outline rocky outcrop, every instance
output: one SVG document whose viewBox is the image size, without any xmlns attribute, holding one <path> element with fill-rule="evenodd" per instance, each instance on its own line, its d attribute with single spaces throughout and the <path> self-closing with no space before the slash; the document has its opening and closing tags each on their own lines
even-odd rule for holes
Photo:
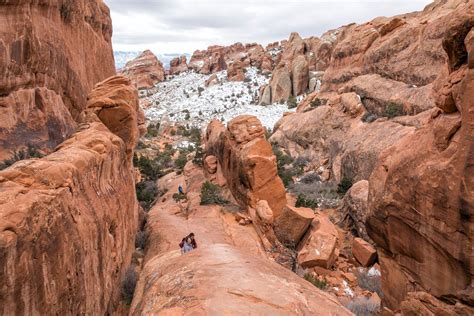
<svg viewBox="0 0 474 316">
<path fill-rule="evenodd" d="M 363 267 L 367 267 L 373 265 L 376 261 L 377 257 L 377 253 L 374 247 L 366 241 L 360 238 L 353 238 L 352 247 L 352 253 L 354 257 Z"/>
<path fill-rule="evenodd" d="M 245 208 L 250 207 L 254 208 L 259 200 L 267 200 L 276 218 L 280 215 L 286 203 L 285 189 L 281 180 L 277 174 L 276 158 L 273 154 L 271 146 L 265 139 L 265 131 L 260 122 L 255 116 L 243 115 L 235 118 L 229 122 L 226 130 L 222 123 L 214 120 L 209 125 L 206 132 L 205 143 L 207 154 L 216 156 L 218 159 L 229 188 L 238 203 Z"/>
<path fill-rule="evenodd" d="M 175 58 L 170 61 L 170 65 L 169 74 L 172 75 L 176 75 L 180 73 L 184 72 L 188 70 L 187 59 L 185 55 L 178 57 Z"/>
<path fill-rule="evenodd" d="M 228 65 L 227 73 L 227 77 L 229 81 L 244 81 L 245 77 L 243 65 L 240 61 L 236 61 L 231 63 Z"/>
<path fill-rule="evenodd" d="M 67 138 L 74 132 L 80 114 L 86 106 L 86 97 L 96 83 L 114 74 L 115 69 L 111 43 L 112 26 L 108 7 L 101 1 L 72 1 L 61 0 L 57 1 L 3 1 L 0 5 L 0 39 L 0 160 L 7 158 L 14 151 L 23 148 L 30 144 L 47 152 Z"/>
<path fill-rule="evenodd" d="M 428 124 L 408 135 L 382 153 L 379 162 L 370 178 L 369 201 L 369 214 L 367 220 L 367 230 L 370 236 L 377 244 L 382 272 L 382 284 L 385 305 L 395 310 L 401 305 L 404 313 L 413 314 L 421 310 L 439 314 L 448 314 L 454 312 L 461 314 L 473 314 L 474 290 L 472 286 L 474 270 L 472 265 L 474 202 L 473 142 L 474 126 L 473 107 L 474 93 L 474 42 L 473 19 L 465 20 L 460 18 L 473 10 L 473 3 L 459 4 L 459 10 L 443 18 L 445 25 L 441 26 L 444 35 L 443 46 L 446 51 L 450 74 L 445 80 L 444 89 L 440 91 L 437 103 L 442 110 L 434 110 Z M 455 109 L 447 105 L 454 101 Z"/>
<path fill-rule="evenodd" d="M 18 163 L 0 173 L 0 257 L 0 284 L 0 314 L 10 315 L 37 314 L 105 314 L 114 312 L 120 294 L 119 287 L 120 280 L 130 262 L 134 246 L 133 242 L 138 223 L 138 206 L 135 195 L 135 183 L 131 157 L 139 136 L 138 103 L 137 92 L 124 77 L 113 77 L 99 84 L 89 97 L 88 108 L 82 115 L 82 122 L 74 135 L 59 146 L 55 152 L 41 159 L 25 160 Z"/>
<path fill-rule="evenodd" d="M 145 266 L 136 289 L 136 296 L 132 305 L 130 315 L 157 314 L 216 314 L 220 315 L 249 314 L 268 315 L 266 314 L 352 315 L 337 300 L 296 275 L 292 272 L 260 256 L 256 256 L 232 246 L 224 244 L 215 244 L 200 248 L 184 256 L 180 255 L 178 251 L 172 251 L 156 257 L 147 262 Z M 164 296 L 163 289 L 167 289 Z"/>
<path fill-rule="evenodd" d="M 145 89 L 150 89 L 154 87 L 157 83 L 164 81 L 165 77 L 165 71 L 161 62 L 157 58 L 150 50 L 145 50 L 147 51 L 142 52 L 138 57 L 128 62 L 125 66 L 121 71 L 122 75 L 130 79 L 135 86 L 140 90 Z"/>
<path fill-rule="evenodd" d="M 315 216 L 313 210 L 308 208 L 298 208 L 287 205 L 283 210 L 282 214 L 275 220 L 275 232 L 279 240 L 284 244 L 289 246 L 294 247 L 298 244 L 301 239 L 306 232 Z"/>
<path fill-rule="evenodd" d="M 369 182 L 366 180 L 361 180 L 353 185 L 345 195 L 340 210 L 341 221 L 346 229 L 352 232 L 353 236 L 358 236 L 367 241 L 372 242 L 366 231 L 365 225 L 368 209 L 368 200 Z"/>
</svg>

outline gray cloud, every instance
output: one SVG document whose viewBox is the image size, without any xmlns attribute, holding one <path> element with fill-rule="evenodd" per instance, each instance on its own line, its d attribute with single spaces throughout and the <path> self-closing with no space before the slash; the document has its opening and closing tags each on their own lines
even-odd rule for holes
<svg viewBox="0 0 474 316">
<path fill-rule="evenodd" d="M 297 31 L 303 36 L 319 36 L 326 31 L 352 22 L 361 23 L 382 15 L 389 16 L 420 10 L 432 0 L 300 0 L 288 1 L 251 0 L 237 1 L 209 0 L 137 0 L 133 1 L 117 0 L 105 0 L 111 9 L 114 26 L 114 49 L 119 50 L 130 50 L 137 51 L 149 48 L 156 53 L 189 52 L 216 44 L 226 45 L 236 42 L 257 42 L 263 44 L 288 38 L 290 32 Z"/>
</svg>

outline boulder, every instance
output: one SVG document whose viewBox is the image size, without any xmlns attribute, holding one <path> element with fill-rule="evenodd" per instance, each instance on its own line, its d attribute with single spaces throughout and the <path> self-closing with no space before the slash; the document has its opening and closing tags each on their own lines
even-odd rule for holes
<svg viewBox="0 0 474 316">
<path fill-rule="evenodd" d="M 230 63 L 227 70 L 227 77 L 229 81 L 244 81 L 245 77 L 244 70 L 242 62 L 238 61 L 233 61 L 235 62 Z"/>
<path fill-rule="evenodd" d="M 311 224 L 310 228 L 303 239 L 298 246 L 298 251 L 297 262 L 304 268 L 311 268 L 317 266 L 329 269 L 333 266 L 338 256 L 338 233 L 336 228 L 327 215 L 319 212 L 316 215 Z"/>
<path fill-rule="evenodd" d="M 284 210 L 279 217 L 275 221 L 275 232 L 278 238 L 283 244 L 292 246 L 296 246 L 306 232 L 315 216 L 313 210 L 308 208 L 298 208 L 288 205 L 282 209 Z"/>
<path fill-rule="evenodd" d="M 184 72 L 188 70 L 187 60 L 186 56 L 181 56 L 175 58 L 170 61 L 170 65 L 169 74 L 172 75 L 176 75 L 180 73 Z"/>
<path fill-rule="evenodd" d="M 150 50 L 146 50 L 139 55 L 139 56 L 132 60 L 128 62 L 125 66 L 121 71 L 121 74 L 132 80 L 132 83 L 140 90 L 153 88 L 157 83 L 164 81 L 165 77 L 165 71 L 162 64 Z"/>
<path fill-rule="evenodd" d="M 368 200 L 369 182 L 366 180 L 362 180 L 352 185 L 352 186 L 346 193 L 343 199 L 342 205 L 340 209 L 341 218 L 347 230 L 349 230 L 356 236 L 358 236 L 367 241 L 373 243 L 366 231 L 365 224 L 368 208 Z"/>
<path fill-rule="evenodd" d="M 259 105 L 269 105 L 272 103 L 271 92 L 271 86 L 269 85 L 264 85 L 266 86 L 262 86 L 260 90 L 260 98 Z"/>
<path fill-rule="evenodd" d="M 282 67 L 273 72 L 272 78 L 270 82 L 271 90 L 272 103 L 283 101 L 287 101 L 292 94 L 292 83 L 289 71 L 284 67 Z"/>
<path fill-rule="evenodd" d="M 208 155 L 204 160 L 204 165 L 203 165 L 205 172 L 209 173 L 210 174 L 214 174 L 218 171 L 217 170 L 218 161 L 216 157 L 212 155 Z"/>
<path fill-rule="evenodd" d="M 111 42 L 112 24 L 108 7 L 101 1 L 96 0 L 88 1 L 83 0 L 73 1 L 60 0 L 56 1 L 5 1 L 0 4 L 0 39 L 0 161 L 9 158 L 14 151 L 25 149 L 29 144 L 45 152 L 49 152 L 75 132 L 81 113 L 86 107 L 87 95 L 97 82 L 115 74 L 115 68 Z"/>
<path fill-rule="evenodd" d="M 138 138 L 138 122 L 136 113 L 138 102 L 137 92 L 128 80 L 122 77 L 113 77 L 101 83 L 89 96 L 89 107 L 82 116 L 83 122 L 73 136 L 58 146 L 55 152 L 41 159 L 23 160 L 0 172 L 0 263 L 3 267 L 0 271 L 0 315 L 22 314 L 53 314 L 60 315 L 83 314 L 112 314 L 121 299 L 120 282 L 131 261 L 134 248 L 134 240 L 138 225 L 138 204 L 136 200 L 134 174 L 131 157 Z M 121 131 L 117 126 L 122 126 L 126 132 Z M 102 114 L 99 107 L 108 112 Z"/>
<path fill-rule="evenodd" d="M 294 96 L 302 95 L 306 90 L 308 86 L 309 78 L 308 67 L 308 63 L 304 55 L 300 55 L 292 61 L 292 85 L 293 89 L 292 92 Z"/>
<path fill-rule="evenodd" d="M 343 108 L 343 111 L 347 113 L 352 117 L 356 117 L 363 113 L 364 111 L 364 107 L 361 102 L 361 99 L 357 94 L 353 93 L 344 93 L 340 96 L 341 98 L 341 104 Z"/>
<path fill-rule="evenodd" d="M 205 82 L 205 86 L 208 87 L 218 84 L 219 84 L 219 80 L 216 74 L 212 74 Z"/>
<path fill-rule="evenodd" d="M 375 248 L 371 244 L 361 238 L 355 237 L 352 242 L 352 253 L 355 259 L 364 267 L 368 267 L 372 265 L 376 262 L 377 258 L 377 253 Z"/>
<path fill-rule="evenodd" d="M 230 121 L 226 130 L 222 123 L 214 120 L 209 124 L 206 132 L 205 147 L 208 154 L 216 156 L 222 169 L 223 174 L 227 181 L 229 188 L 237 202 L 244 208 L 250 207 L 255 208 L 258 200 L 267 200 L 276 218 L 280 214 L 286 204 L 285 189 L 281 180 L 277 174 L 276 160 L 270 144 L 265 138 L 265 130 L 257 118 L 249 115 L 241 115 Z"/>
</svg>

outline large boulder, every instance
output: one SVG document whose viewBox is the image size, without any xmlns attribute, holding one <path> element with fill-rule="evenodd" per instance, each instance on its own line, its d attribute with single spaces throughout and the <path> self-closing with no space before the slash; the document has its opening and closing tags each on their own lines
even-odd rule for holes
<svg viewBox="0 0 474 316">
<path fill-rule="evenodd" d="M 180 73 L 184 72 L 188 70 L 187 59 L 185 55 L 178 57 L 174 58 L 170 61 L 170 65 L 169 74 L 172 75 L 176 75 Z"/>
<path fill-rule="evenodd" d="M 366 231 L 365 224 L 368 208 L 368 200 L 369 182 L 366 180 L 361 180 L 354 184 L 345 195 L 340 209 L 341 219 L 344 226 L 356 236 L 363 238 L 364 240 L 372 242 Z"/>
<path fill-rule="evenodd" d="M 230 63 L 227 70 L 227 77 L 229 81 L 244 81 L 245 77 L 244 70 L 242 62 L 238 61 L 233 61 L 235 62 Z"/>
<path fill-rule="evenodd" d="M 313 210 L 308 208 L 298 208 L 287 205 L 283 210 L 281 214 L 275 221 L 275 232 L 278 238 L 283 244 L 295 247 L 299 242 L 311 224 L 311 223 L 315 216 Z"/>
<path fill-rule="evenodd" d="M 242 115 L 235 118 L 228 123 L 227 129 L 218 121 L 212 121 L 207 128 L 205 143 L 207 153 L 217 157 L 230 190 L 239 204 L 244 207 L 256 207 L 258 200 L 267 200 L 276 218 L 280 215 L 286 203 L 285 189 L 281 180 L 277 174 L 276 158 L 273 154 L 270 143 L 264 138 L 265 130 L 257 118 L 249 115 Z"/>
<path fill-rule="evenodd" d="M 452 76 L 459 76 L 458 71 L 463 71 L 463 79 L 452 86 L 451 92 L 457 111 L 453 113 L 451 108 L 447 112 L 434 111 L 428 124 L 403 138 L 381 154 L 380 160 L 370 178 L 367 225 L 368 234 L 377 244 L 382 272 L 382 285 L 385 305 L 396 310 L 403 301 L 417 299 L 411 292 L 427 292 L 436 299 L 444 301 L 448 298 L 450 303 L 464 309 L 466 314 L 473 314 L 474 290 L 472 286 L 473 267 L 472 263 L 474 204 L 473 140 L 474 128 L 473 106 L 474 94 L 474 65 L 467 63 L 474 54 L 474 32 L 471 28 L 474 22 L 471 15 L 470 22 L 459 20 L 451 20 L 443 45 L 451 57 L 448 66 L 452 75 L 444 80 L 452 82 Z M 473 3 L 459 6 L 462 12 L 473 9 Z M 433 305 L 418 301 L 428 309 Z M 404 308 L 415 305 L 411 303 Z"/>
<path fill-rule="evenodd" d="M 292 92 L 295 97 L 304 93 L 308 87 L 309 80 L 309 76 L 308 63 L 305 56 L 301 55 L 296 57 L 292 64 L 292 84 L 293 88 Z"/>
<path fill-rule="evenodd" d="M 292 83 L 290 73 L 284 66 L 274 71 L 270 84 L 271 88 L 271 97 L 272 103 L 283 101 L 287 101 L 292 94 Z"/>
<path fill-rule="evenodd" d="M 339 254 L 338 245 L 338 233 L 336 228 L 327 215 L 320 212 L 318 212 L 312 222 L 310 228 L 301 242 L 298 247 L 298 253 L 297 262 L 304 268 L 311 268 L 317 266 L 329 269 L 333 266 Z"/>
<path fill-rule="evenodd" d="M 121 73 L 125 76 L 132 80 L 132 82 L 139 90 L 144 89 L 150 89 L 154 87 L 157 83 L 164 81 L 165 77 L 165 71 L 161 62 L 157 58 L 150 50 L 146 50 L 134 59 L 128 62 L 122 70 Z"/>
<path fill-rule="evenodd" d="M 21 314 L 102 314 L 113 313 L 120 299 L 120 281 L 130 263 L 134 246 L 134 238 L 138 224 L 138 206 L 135 193 L 135 182 L 131 159 L 138 137 L 137 92 L 126 78 L 114 77 L 99 84 L 90 96 L 89 107 L 83 115 L 83 121 L 74 135 L 59 146 L 55 152 L 43 158 L 21 161 L 0 173 L 0 263 L 3 267 L 0 271 L 0 315 Z M 126 132 L 122 132 L 117 126 L 122 126 Z M 101 114 L 100 107 L 106 112 Z"/>
<path fill-rule="evenodd" d="M 373 265 L 376 261 L 377 257 L 377 253 L 375 248 L 371 244 L 364 240 L 357 237 L 352 240 L 352 253 L 354 257 L 362 266 L 367 267 Z"/>
<path fill-rule="evenodd" d="M 80 114 L 86 106 L 87 95 L 96 83 L 116 73 L 111 43 L 112 25 L 108 7 L 100 0 L 87 1 L 83 0 L 73 1 L 62 0 L 54 1 L 27 1 L 3 1 L 0 5 L 0 76 L 0 162 L 8 157 L 15 151 L 31 145 L 49 151 L 66 139 L 74 132 Z"/>
</svg>

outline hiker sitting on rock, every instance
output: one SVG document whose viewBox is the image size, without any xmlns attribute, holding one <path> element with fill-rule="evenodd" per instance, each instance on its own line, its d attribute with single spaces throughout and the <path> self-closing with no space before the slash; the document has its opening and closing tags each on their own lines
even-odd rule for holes
<svg viewBox="0 0 474 316">
<path fill-rule="evenodd" d="M 197 244 L 194 238 L 194 233 L 190 233 L 189 235 L 182 239 L 181 243 L 179 245 L 181 249 L 181 254 L 187 253 L 188 252 L 192 250 L 197 248 Z"/>
</svg>

